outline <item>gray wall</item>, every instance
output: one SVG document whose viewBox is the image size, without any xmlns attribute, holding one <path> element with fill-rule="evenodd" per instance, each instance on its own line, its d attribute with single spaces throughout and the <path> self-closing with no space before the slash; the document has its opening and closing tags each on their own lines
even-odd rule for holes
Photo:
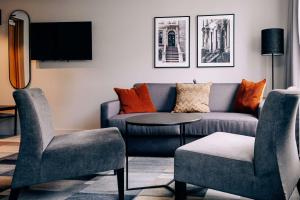
<svg viewBox="0 0 300 200">
<path fill-rule="evenodd" d="M 93 24 L 93 60 L 76 62 L 32 62 L 32 82 L 31 87 L 39 87 L 44 89 L 52 107 L 56 129 L 85 129 L 99 127 L 99 106 L 101 102 L 117 98 L 112 87 L 129 87 L 136 82 L 190 82 L 195 78 L 199 82 L 211 81 L 216 82 L 240 82 L 242 78 L 258 81 L 266 77 L 269 81 L 270 74 L 271 58 L 260 56 L 260 32 L 263 28 L 280 27 L 286 30 L 287 12 L 287 1 L 279 0 L 189 0 L 82 0 L 1 0 L 0 5 L 3 15 L 3 24 L 0 28 L 0 103 L 13 103 L 11 94 L 13 90 L 9 83 L 8 77 L 7 20 L 10 12 L 15 9 L 23 9 L 29 12 L 32 22 L 91 20 Z M 235 68 L 210 68 L 200 69 L 196 68 L 196 15 L 219 14 L 226 14 L 235 13 Z M 191 69 L 153 69 L 153 17 L 160 16 L 191 16 Z M 276 59 L 277 87 L 282 87 L 284 70 L 283 63 L 284 57 Z"/>
</svg>

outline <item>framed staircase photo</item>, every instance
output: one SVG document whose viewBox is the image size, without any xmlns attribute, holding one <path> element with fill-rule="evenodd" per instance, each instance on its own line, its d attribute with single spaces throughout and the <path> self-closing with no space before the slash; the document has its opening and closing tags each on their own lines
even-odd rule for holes
<svg viewBox="0 0 300 200">
<path fill-rule="evenodd" d="M 208 67 L 234 67 L 234 14 L 224 14 L 220 15 L 198 15 L 197 18 L 197 68 Z"/>
<path fill-rule="evenodd" d="M 155 17 L 154 20 L 154 68 L 190 68 L 190 16 L 178 16 L 176 17 Z"/>
</svg>

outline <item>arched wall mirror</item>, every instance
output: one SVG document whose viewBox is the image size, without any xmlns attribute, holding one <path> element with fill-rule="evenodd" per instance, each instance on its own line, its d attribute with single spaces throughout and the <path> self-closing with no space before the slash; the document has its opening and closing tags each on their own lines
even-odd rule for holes
<svg viewBox="0 0 300 200">
<path fill-rule="evenodd" d="M 10 14 L 8 22 L 8 30 L 9 64 L 9 77 L 11 85 L 16 89 L 20 89 L 25 88 L 29 85 L 31 78 L 31 72 L 30 49 L 30 18 L 26 11 L 20 10 L 15 10 Z"/>
</svg>

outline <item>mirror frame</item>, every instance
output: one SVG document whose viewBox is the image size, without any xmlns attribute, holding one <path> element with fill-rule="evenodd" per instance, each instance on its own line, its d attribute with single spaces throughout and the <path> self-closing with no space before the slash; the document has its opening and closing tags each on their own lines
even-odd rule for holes
<svg viewBox="0 0 300 200">
<path fill-rule="evenodd" d="M 31 83 L 31 75 L 32 77 L 31 70 L 31 40 L 30 36 L 31 32 L 31 20 L 29 15 L 27 11 L 20 9 L 16 9 L 18 10 L 13 10 L 10 14 L 8 18 L 8 26 L 7 24 L 8 30 L 7 29 L 8 37 L 8 51 L 9 73 L 9 79 L 11 86 L 15 89 L 24 89 L 28 87 Z M 29 38 L 28 50 L 29 56 L 29 70 L 28 68 L 29 74 L 29 79 L 27 84 L 22 88 L 16 88 L 12 83 L 10 77 L 11 70 L 10 69 L 10 64 L 9 51 L 10 53 L 9 40 L 10 37 L 9 32 L 9 22 L 10 18 L 14 12 L 16 12 L 19 11 L 23 12 L 27 15 L 28 19 L 29 27 L 28 26 L 29 30 L 28 28 L 29 34 L 28 32 Z"/>
</svg>

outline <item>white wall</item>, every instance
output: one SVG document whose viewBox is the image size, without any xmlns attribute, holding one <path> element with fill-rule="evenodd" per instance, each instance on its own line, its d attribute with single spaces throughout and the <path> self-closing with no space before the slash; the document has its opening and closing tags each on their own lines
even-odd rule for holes
<svg viewBox="0 0 300 200">
<path fill-rule="evenodd" d="M 0 5 L 3 15 L 3 24 L 0 29 L 0 104 L 13 102 L 11 94 L 13 90 L 9 83 L 8 77 L 7 20 L 10 12 L 15 9 L 25 9 L 30 15 L 32 22 L 91 20 L 93 24 L 93 60 L 76 62 L 34 62 L 32 66 L 32 82 L 31 87 L 39 87 L 44 90 L 53 109 L 54 124 L 57 129 L 86 129 L 99 127 L 99 106 L 101 102 L 117 98 L 112 87 L 129 87 L 136 82 L 191 82 L 194 78 L 201 82 L 209 81 L 218 82 L 240 82 L 242 78 L 257 81 L 270 76 L 271 58 L 260 56 L 260 36 L 262 28 L 279 27 L 286 29 L 287 13 L 287 1 L 279 0 L 190 0 L 87 0 L 1 0 Z M 202 69 L 196 68 L 196 15 L 219 14 L 228 14 L 235 13 L 235 68 L 208 68 Z M 153 17 L 162 16 L 191 16 L 191 69 L 153 69 Z M 282 87 L 284 70 L 283 63 L 284 57 L 276 59 L 277 87 Z"/>
</svg>

